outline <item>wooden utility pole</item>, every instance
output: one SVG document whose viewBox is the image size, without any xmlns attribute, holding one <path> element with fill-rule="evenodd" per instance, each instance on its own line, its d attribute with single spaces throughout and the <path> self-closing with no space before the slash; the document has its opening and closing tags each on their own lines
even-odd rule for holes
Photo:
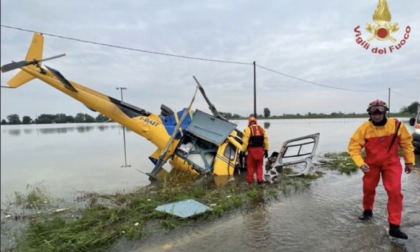
<svg viewBox="0 0 420 252">
<path fill-rule="evenodd" d="M 388 102 L 389 114 L 391 111 L 391 105 L 390 100 L 391 92 L 391 88 L 389 88 L 388 98 Z"/>
</svg>

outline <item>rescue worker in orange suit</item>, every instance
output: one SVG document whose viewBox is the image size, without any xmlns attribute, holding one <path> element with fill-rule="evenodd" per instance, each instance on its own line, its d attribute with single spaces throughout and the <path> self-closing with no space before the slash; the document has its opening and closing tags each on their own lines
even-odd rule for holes
<svg viewBox="0 0 420 252">
<path fill-rule="evenodd" d="M 348 145 L 348 152 L 357 167 L 359 167 L 364 172 L 363 181 L 363 214 L 358 218 L 361 220 L 370 220 L 373 216 L 373 208 L 375 196 L 375 191 L 381 176 L 383 185 L 388 195 L 388 201 L 387 205 L 389 228 L 389 235 L 396 238 L 405 239 L 409 237 L 399 229 L 402 217 L 403 197 L 401 190 L 402 167 L 397 149 L 401 148 L 405 164 L 405 171 L 407 174 L 411 172 L 415 161 L 414 150 L 412 143 L 412 137 L 406 128 L 404 124 L 393 118 L 387 118 L 385 113 L 389 110 L 386 103 L 380 100 L 375 100 L 370 103 L 367 110 L 370 119 L 359 126 L 351 138 Z M 365 153 L 362 154 L 363 147 Z"/>
<path fill-rule="evenodd" d="M 247 183 L 254 183 L 254 173 L 256 173 L 257 181 L 258 185 L 264 183 L 263 176 L 263 167 L 264 157 L 268 158 L 269 141 L 267 135 L 265 131 L 261 126 L 257 124 L 257 121 L 255 117 L 251 116 L 248 120 L 248 127 L 244 129 L 244 134 L 242 147 L 242 151 L 247 151 L 248 153 L 246 158 L 247 164 Z"/>
</svg>

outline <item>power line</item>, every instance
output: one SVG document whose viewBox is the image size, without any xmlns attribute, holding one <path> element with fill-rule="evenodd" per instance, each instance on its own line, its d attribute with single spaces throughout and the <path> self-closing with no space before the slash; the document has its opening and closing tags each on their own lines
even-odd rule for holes
<svg viewBox="0 0 420 252">
<path fill-rule="evenodd" d="M 182 58 L 187 59 L 206 61 L 214 62 L 231 64 L 252 65 L 252 63 L 222 60 L 203 58 L 180 55 L 166 53 L 151 51 L 146 50 L 120 46 L 104 43 L 80 39 L 64 36 L 47 33 L 16 27 L 5 25 L 0 25 L 3 27 L 13 29 L 34 33 L 34 32 L 53 37 L 64 39 L 81 42 L 86 43 L 114 48 L 127 50 L 140 52 L 165 56 Z"/>
<path fill-rule="evenodd" d="M 43 34 L 44 35 L 64 39 L 85 43 L 115 48 L 120 49 L 133 51 L 152 54 L 173 57 L 181 58 L 185 59 L 206 61 L 213 62 L 230 64 L 249 65 L 253 65 L 253 63 L 242 62 L 236 61 L 232 61 L 213 59 L 194 57 L 182 55 L 164 53 L 146 50 L 120 46 L 98 42 L 81 39 L 73 38 L 65 36 L 57 35 L 49 33 L 45 33 L 37 31 L 16 27 L 1 24 L 1 27 L 34 33 L 34 32 Z M 259 65 L 255 65 L 263 69 L 283 76 L 289 78 L 293 79 L 310 84 L 326 88 L 354 92 L 377 92 L 383 90 L 356 90 L 336 87 L 318 83 L 310 81 L 287 74 Z"/>
<path fill-rule="evenodd" d="M 403 97 L 415 99 L 415 100 L 419 98 L 416 98 L 409 96 L 404 95 L 394 91 L 394 90 L 391 89 L 391 92 L 398 95 Z"/>
<path fill-rule="evenodd" d="M 383 91 L 381 90 L 356 90 L 341 88 L 327 85 L 314 82 L 302 79 L 297 77 L 282 73 L 278 71 L 259 65 L 256 65 L 259 67 L 265 70 L 281 75 L 286 77 L 304 82 L 310 84 L 323 87 L 328 88 L 339 90 L 357 92 L 374 92 Z"/>
</svg>

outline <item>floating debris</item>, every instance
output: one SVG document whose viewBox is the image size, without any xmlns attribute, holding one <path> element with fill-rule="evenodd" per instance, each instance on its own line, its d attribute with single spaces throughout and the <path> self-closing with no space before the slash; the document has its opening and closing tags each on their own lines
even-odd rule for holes
<svg viewBox="0 0 420 252">
<path fill-rule="evenodd" d="M 71 208 L 58 208 L 60 209 L 55 209 L 54 212 L 57 213 L 66 211 L 70 209 Z"/>
<path fill-rule="evenodd" d="M 179 217 L 184 218 L 191 217 L 191 216 L 199 214 L 211 209 L 207 206 L 203 204 L 192 199 L 187 199 L 189 200 L 185 200 L 167 204 L 157 206 L 155 210 L 172 214 Z"/>
</svg>

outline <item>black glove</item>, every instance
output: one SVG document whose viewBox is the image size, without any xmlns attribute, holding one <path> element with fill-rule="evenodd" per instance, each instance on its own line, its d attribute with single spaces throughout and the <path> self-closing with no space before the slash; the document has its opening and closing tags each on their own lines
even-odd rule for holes
<svg viewBox="0 0 420 252">
<path fill-rule="evenodd" d="M 268 158 L 268 151 L 266 150 L 264 150 L 264 157 L 267 158 Z"/>
</svg>

